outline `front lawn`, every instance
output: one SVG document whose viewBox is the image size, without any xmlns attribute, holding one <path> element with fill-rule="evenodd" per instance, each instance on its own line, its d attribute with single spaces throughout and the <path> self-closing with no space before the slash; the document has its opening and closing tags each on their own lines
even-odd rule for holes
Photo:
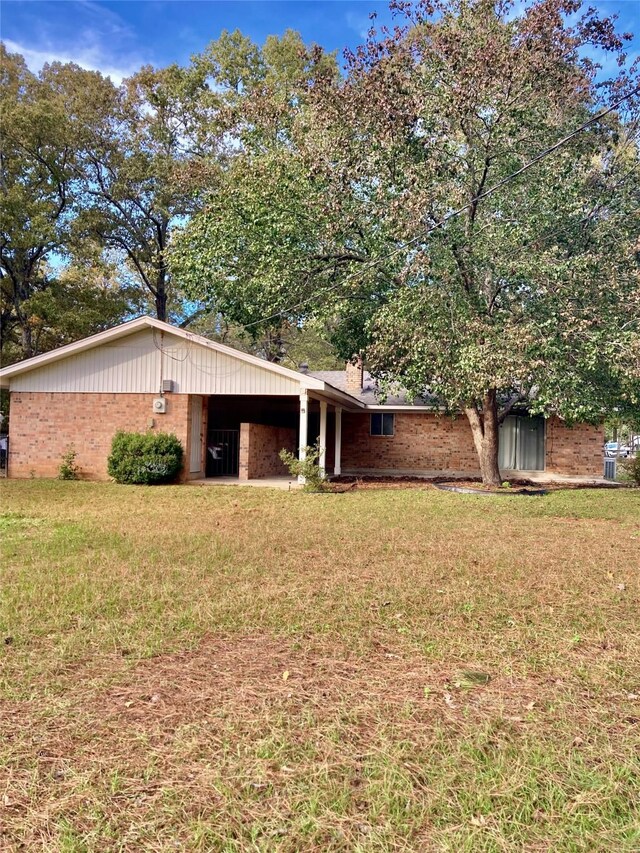
<svg viewBox="0 0 640 853">
<path fill-rule="evenodd" d="M 0 849 L 38 851 L 486 851 L 637 851 L 640 847 L 640 491 L 577 490 L 536 497 L 476 497 L 424 489 L 317 495 L 235 487 L 122 487 L 110 484 L 8 481 L 0 488 L 2 553 L 0 569 Z"/>
</svg>

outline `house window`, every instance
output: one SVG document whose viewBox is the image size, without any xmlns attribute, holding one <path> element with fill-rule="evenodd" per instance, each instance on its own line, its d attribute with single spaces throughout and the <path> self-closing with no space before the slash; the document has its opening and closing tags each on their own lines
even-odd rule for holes
<svg viewBox="0 0 640 853">
<path fill-rule="evenodd" d="M 373 436 L 394 436 L 394 414 L 380 413 L 370 414 L 370 434 Z"/>
</svg>

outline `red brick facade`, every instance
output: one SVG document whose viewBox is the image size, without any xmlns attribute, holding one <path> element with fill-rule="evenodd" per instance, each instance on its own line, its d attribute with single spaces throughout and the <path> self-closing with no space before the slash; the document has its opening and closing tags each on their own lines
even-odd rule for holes
<svg viewBox="0 0 640 853">
<path fill-rule="evenodd" d="M 153 394 L 12 392 L 11 397 L 9 467 L 9 477 L 57 477 L 62 456 L 72 443 L 76 451 L 80 477 L 88 479 L 107 479 L 107 461 L 113 435 L 119 430 L 144 432 L 150 428 L 176 434 L 185 449 L 185 468 L 188 468 L 189 448 L 189 409 L 190 397 L 186 395 L 167 395 L 167 413 L 154 415 L 152 408 Z"/>
<path fill-rule="evenodd" d="M 202 472 L 189 473 L 192 405 L 203 405 L 201 440 L 206 434 L 207 399 L 183 394 L 168 394 L 166 414 L 153 414 L 152 407 L 154 394 L 11 392 L 9 477 L 57 477 L 62 455 L 74 444 L 81 478 L 107 479 L 107 460 L 113 436 L 118 429 L 143 432 L 152 429 L 175 433 L 185 448 L 184 478 L 204 476 L 205 448 L 202 440 Z M 453 418 L 426 413 L 396 413 L 394 436 L 370 436 L 370 414 L 343 412 L 341 461 L 343 471 L 449 473 L 479 474 L 477 458 L 466 417 Z M 603 428 L 581 424 L 569 428 L 555 416 L 546 422 L 545 468 L 547 472 L 569 475 L 602 477 Z M 240 428 L 239 479 L 286 475 L 287 471 L 277 455 L 283 447 L 296 452 L 296 433 L 294 429 L 245 423 Z M 327 468 L 332 471 L 333 435 L 328 435 Z"/>
<path fill-rule="evenodd" d="M 440 473 L 462 472 L 479 475 L 479 465 L 469 425 L 465 417 L 454 418 L 427 413 L 395 413 L 395 434 L 391 436 L 370 436 L 370 413 L 344 413 L 342 436 L 342 471 L 380 471 Z M 604 435 L 603 428 L 582 424 L 571 428 L 555 417 L 546 422 L 545 470 L 559 474 L 601 477 L 603 473 L 602 450 Z"/>
<path fill-rule="evenodd" d="M 292 452 L 296 452 L 296 433 L 294 429 L 247 423 L 241 423 L 240 431 L 239 479 L 244 480 L 273 476 L 283 476 L 287 474 L 288 470 L 279 458 L 279 450 L 286 449 Z"/>
<path fill-rule="evenodd" d="M 604 432 L 603 427 L 597 427 L 582 423 L 569 427 L 556 417 L 551 417 L 546 424 L 546 442 L 545 453 L 547 470 L 568 475 L 578 475 L 603 477 L 603 454 Z"/>
<path fill-rule="evenodd" d="M 390 471 L 461 472 L 479 473 L 478 461 L 468 422 L 464 418 L 439 417 L 430 413 L 395 413 L 395 434 L 391 436 L 370 436 L 370 414 L 344 413 L 342 433 L 342 468 L 346 471 L 353 469 Z"/>
</svg>

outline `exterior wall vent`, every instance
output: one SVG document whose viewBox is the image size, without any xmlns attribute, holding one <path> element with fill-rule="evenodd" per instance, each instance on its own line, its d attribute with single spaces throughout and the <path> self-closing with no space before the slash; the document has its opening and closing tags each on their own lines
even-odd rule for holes
<svg viewBox="0 0 640 853">
<path fill-rule="evenodd" d="M 174 384 L 173 380 L 167 379 L 162 380 L 162 393 L 169 393 L 173 392 L 174 388 Z"/>
</svg>

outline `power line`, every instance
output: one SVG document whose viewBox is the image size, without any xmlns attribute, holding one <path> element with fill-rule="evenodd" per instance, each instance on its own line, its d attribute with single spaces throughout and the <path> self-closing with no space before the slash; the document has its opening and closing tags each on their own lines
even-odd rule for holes
<svg viewBox="0 0 640 853">
<path fill-rule="evenodd" d="M 540 152 L 536 156 L 521 167 L 446 216 L 436 223 L 388 253 L 373 259 L 361 265 L 358 270 L 333 285 L 315 292 L 299 302 L 275 313 L 243 325 L 246 329 L 285 315 L 311 302 L 318 296 L 325 295 L 359 277 L 363 271 L 390 259 L 443 226 L 466 210 L 500 189 L 570 141 L 591 125 L 615 110 L 625 101 L 640 92 L 640 85 L 615 102 L 609 107 L 591 118 L 549 147 Z"/>
</svg>

